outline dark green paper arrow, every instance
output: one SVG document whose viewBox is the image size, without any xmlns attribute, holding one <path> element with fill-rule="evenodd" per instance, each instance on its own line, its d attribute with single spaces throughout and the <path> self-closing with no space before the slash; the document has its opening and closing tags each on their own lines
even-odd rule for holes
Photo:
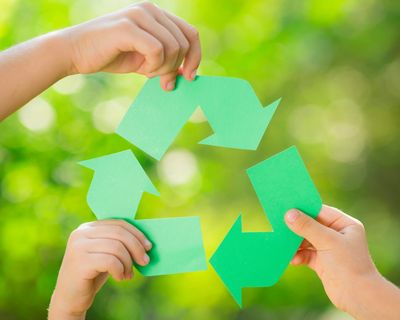
<svg viewBox="0 0 400 320">
<path fill-rule="evenodd" d="M 242 79 L 223 77 L 199 76 L 192 82 L 185 80 L 182 76 L 178 76 L 175 90 L 171 92 L 166 92 L 160 88 L 159 79 L 154 78 L 147 81 L 117 129 L 117 133 L 145 152 L 158 160 L 160 160 L 179 132 L 199 105 L 202 109 L 212 129 L 214 134 L 200 142 L 207 145 L 252 150 L 256 149 L 281 99 L 274 102 L 269 106 L 264 108 L 261 104 L 249 83 Z"/>
<path fill-rule="evenodd" d="M 274 232 L 243 232 L 241 215 L 236 221 L 210 260 L 212 265 L 237 303 L 242 307 L 242 288 L 249 287 L 264 287 L 274 285 L 282 275 L 303 239 L 292 232 L 286 225 L 284 221 L 284 215 L 289 209 L 296 208 L 301 210 L 315 218 L 323 205 L 319 195 L 296 148 L 294 146 L 248 169 L 247 172 L 264 210 L 267 214 Z"/>
</svg>

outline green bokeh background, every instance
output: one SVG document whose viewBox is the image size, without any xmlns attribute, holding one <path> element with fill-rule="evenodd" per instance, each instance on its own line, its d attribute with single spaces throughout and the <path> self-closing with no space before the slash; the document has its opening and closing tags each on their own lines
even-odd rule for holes
<svg viewBox="0 0 400 320">
<path fill-rule="evenodd" d="M 257 152 L 248 152 L 200 146 L 197 142 L 211 133 L 210 128 L 199 113 L 187 124 L 164 159 L 159 163 L 133 148 L 161 193 L 160 197 L 145 194 L 137 215 L 141 218 L 200 215 L 207 257 L 212 254 L 240 212 L 244 213 L 245 230 L 271 230 L 244 171 L 244 169 L 293 144 L 298 146 L 325 203 L 336 206 L 363 221 L 366 227 L 371 253 L 380 271 L 393 282 L 400 284 L 400 219 L 399 215 L 400 191 L 400 2 L 387 0 L 284 1 L 179 0 L 156 2 L 161 6 L 183 17 L 199 29 L 203 48 L 202 74 L 239 77 L 249 80 L 264 106 L 282 96 L 282 102 Z M 0 319 L 45 319 L 48 304 L 69 233 L 82 223 L 94 218 L 85 200 L 92 173 L 77 165 L 77 161 L 133 147 L 112 132 L 145 80 L 142 76 L 97 74 L 67 78 L 49 89 L 23 109 L 0 124 Z M 136 277 L 133 281 L 121 283 L 109 281 L 98 296 L 87 319 L 344 319 L 344 315 L 332 307 L 317 277 L 305 267 L 290 267 L 277 285 L 271 288 L 244 290 L 244 310 L 239 310 L 210 265 L 206 272 L 150 278 Z M 0 0 L 0 50 L 40 34 L 81 22 L 130 4 L 127 0 Z"/>
</svg>

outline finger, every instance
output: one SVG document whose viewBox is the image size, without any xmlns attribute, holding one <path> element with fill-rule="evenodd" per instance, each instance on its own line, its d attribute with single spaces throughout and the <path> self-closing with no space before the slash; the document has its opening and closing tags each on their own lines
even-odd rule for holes
<svg viewBox="0 0 400 320">
<path fill-rule="evenodd" d="M 166 14 L 167 13 L 155 4 L 149 2 L 147 3 L 143 3 L 135 8 L 141 10 L 146 14 L 148 13 L 150 15 L 160 24 L 164 26 L 175 38 L 179 45 L 179 53 L 178 58 L 175 64 L 175 68 L 173 69 L 178 69 L 182 62 L 189 48 L 189 42 L 184 34 L 181 30 Z M 141 14 L 142 17 L 146 15 Z"/>
<path fill-rule="evenodd" d="M 176 83 L 176 78 L 183 60 L 187 53 L 190 47 L 189 42 L 183 33 L 172 20 L 169 19 L 165 14 L 158 10 L 156 10 L 155 15 L 156 19 L 163 25 L 172 33 L 179 44 L 179 53 L 173 69 L 174 71 L 161 75 L 160 79 L 160 83 L 161 87 L 168 91 L 174 90 Z"/>
<path fill-rule="evenodd" d="M 149 73 L 160 68 L 164 63 L 164 48 L 162 43 L 155 37 L 127 19 L 120 24 L 122 25 L 120 34 L 125 35 L 124 40 L 121 45 L 121 50 L 127 52 L 132 52 L 136 51 L 145 57 L 144 62 L 138 70 L 139 73 Z M 135 41 L 135 39 L 140 39 L 140 41 Z"/>
<path fill-rule="evenodd" d="M 152 246 L 151 242 L 146 237 L 143 232 L 142 232 L 133 225 L 123 220 L 115 219 L 111 219 L 107 220 L 100 220 L 93 222 L 92 222 L 85 224 L 86 226 L 93 227 L 105 225 L 106 226 L 116 226 L 124 228 L 126 230 L 132 234 L 135 238 L 139 240 L 139 241 L 146 250 L 150 250 Z"/>
<path fill-rule="evenodd" d="M 298 248 L 303 249 L 313 248 L 312 244 L 307 240 L 305 238 L 300 245 L 301 246 Z"/>
<path fill-rule="evenodd" d="M 290 263 L 293 265 L 307 265 L 311 268 L 314 269 L 314 262 L 317 254 L 315 250 L 299 250 L 292 259 Z"/>
<path fill-rule="evenodd" d="M 183 74 L 187 80 L 193 80 L 196 76 L 197 70 L 199 66 L 201 58 L 201 48 L 198 30 L 182 19 L 170 13 L 165 11 L 166 16 L 176 24 L 180 29 L 185 36 L 189 43 L 189 48 L 185 57 L 183 67 Z"/>
<path fill-rule="evenodd" d="M 154 14 L 157 21 L 165 27 L 172 34 L 179 44 L 179 52 L 178 57 L 175 64 L 174 69 L 177 70 L 180 66 L 189 49 L 190 45 L 184 34 L 176 24 L 171 20 L 170 20 L 164 12 L 160 10 L 155 10 Z"/>
<path fill-rule="evenodd" d="M 308 240 L 317 250 L 321 250 L 330 246 L 336 234 L 334 230 L 330 229 L 302 212 L 296 209 L 292 209 L 287 212 L 285 216 L 285 220 L 287 225 L 293 232 L 302 237 Z"/>
<path fill-rule="evenodd" d="M 169 72 L 171 73 L 167 73 L 160 76 L 160 84 L 163 89 L 167 91 L 171 91 L 175 88 L 176 84 L 176 82 L 177 72 Z"/>
<path fill-rule="evenodd" d="M 341 231 L 344 228 L 353 225 L 360 225 L 361 222 L 354 218 L 346 214 L 340 210 L 336 208 L 325 205 L 324 204 L 316 219 L 324 225 L 337 231 Z"/>
<path fill-rule="evenodd" d="M 124 267 L 124 272 L 125 278 L 128 278 L 131 273 L 132 267 L 132 260 L 128 252 L 125 247 L 121 242 L 117 240 L 107 239 L 91 239 L 88 243 L 87 250 L 89 254 L 94 253 L 102 253 L 112 255 L 118 259 L 122 263 Z"/>
<path fill-rule="evenodd" d="M 177 71 L 176 64 L 179 56 L 180 50 L 180 45 L 178 41 L 170 30 L 160 23 L 146 11 L 142 11 L 139 17 L 135 17 L 135 23 L 141 28 L 152 35 L 157 39 L 163 44 L 164 54 L 164 61 L 163 65 L 159 68 L 151 72 L 157 74 L 161 74 L 168 73 L 173 71 Z"/>
<path fill-rule="evenodd" d="M 91 228 L 87 233 L 87 237 L 90 239 L 103 239 L 116 240 L 121 242 L 129 253 L 132 259 L 137 263 L 141 265 L 147 265 L 149 262 L 149 257 L 146 253 L 146 251 L 141 242 L 133 235 L 121 226 L 105 225 L 102 225 Z"/>
<path fill-rule="evenodd" d="M 120 281 L 125 279 L 124 266 L 121 261 L 117 258 L 115 256 L 103 253 L 92 253 L 88 255 L 90 260 L 86 267 L 89 268 L 89 267 L 95 270 L 96 275 L 106 272 L 110 274 L 115 280 Z"/>
</svg>

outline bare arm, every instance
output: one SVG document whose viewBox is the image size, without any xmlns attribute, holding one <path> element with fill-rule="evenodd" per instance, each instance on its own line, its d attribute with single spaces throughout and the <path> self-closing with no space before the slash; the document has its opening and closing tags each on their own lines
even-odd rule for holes
<svg viewBox="0 0 400 320">
<path fill-rule="evenodd" d="M 31 40 L 4 51 L 0 53 L 0 120 L 5 118 L 34 97 L 63 77 L 77 73 L 92 73 L 100 71 L 119 73 L 135 72 L 149 77 L 160 76 L 161 87 L 166 90 L 173 90 L 178 72 L 183 74 L 187 80 L 194 80 L 201 57 L 201 52 L 199 38 L 196 29 L 180 18 L 173 15 L 153 4 L 145 2 L 136 4 L 124 9 L 92 20 L 82 24 L 48 34 Z"/>
<path fill-rule="evenodd" d="M 5 118 L 31 99 L 62 78 L 68 75 L 71 71 L 71 63 L 68 58 L 68 52 L 66 44 L 60 32 L 57 32 L 36 38 L 11 48 L 0 53 L 0 120 Z"/>
</svg>

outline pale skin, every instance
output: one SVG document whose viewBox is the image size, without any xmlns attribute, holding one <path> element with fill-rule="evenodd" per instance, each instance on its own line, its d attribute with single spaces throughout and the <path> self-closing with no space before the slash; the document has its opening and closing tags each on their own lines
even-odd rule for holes
<svg viewBox="0 0 400 320">
<path fill-rule="evenodd" d="M 169 91 L 174 89 L 177 74 L 181 74 L 189 81 L 194 79 L 201 59 L 200 41 L 197 30 L 183 20 L 150 3 L 144 2 L 70 28 L 59 30 L 23 43 L 0 53 L 0 120 L 5 118 L 60 79 L 73 74 L 85 74 L 103 71 L 117 73 L 138 73 L 148 77 L 159 76 L 162 89 Z M 321 280 L 328 296 L 336 307 L 347 312 L 357 319 L 400 319 L 400 290 L 381 276 L 374 265 L 368 251 L 364 228 L 360 222 L 336 209 L 325 205 L 316 220 L 296 210 L 288 212 L 285 219 L 290 229 L 306 239 L 292 261 L 293 265 L 306 265 L 315 271 Z M 82 225 L 70 236 L 49 309 L 49 320 L 83 320 L 97 293 L 110 276 L 118 281 L 132 279 L 132 261 L 143 266 L 149 263 L 147 251 L 151 250 L 151 244 L 142 233 L 133 226 L 123 221 L 110 220 L 93 222 Z"/>
<path fill-rule="evenodd" d="M 290 210 L 285 217 L 285 221 L 291 230 L 305 239 L 291 262 L 292 265 L 306 265 L 314 271 L 320 279 L 329 298 L 336 307 L 348 313 L 356 319 L 365 320 L 381 319 L 390 320 L 400 319 L 400 289 L 383 277 L 376 268 L 369 254 L 365 231 L 361 222 L 333 207 L 324 206 L 315 220 L 297 210 Z"/>
<path fill-rule="evenodd" d="M 117 281 L 133 279 L 132 265 L 133 261 L 142 266 L 147 265 L 150 261 L 147 251 L 151 250 L 152 245 L 142 232 L 127 222 L 120 220 L 102 220 L 83 224 L 70 235 L 61 267 L 59 273 L 56 286 L 50 302 L 48 320 L 76 320 L 85 319 L 86 313 L 93 302 L 95 296 L 110 275 Z"/>
<path fill-rule="evenodd" d="M 160 76 L 160 84 L 163 89 L 169 91 L 174 89 L 176 76 L 179 72 L 189 81 L 194 79 L 201 59 L 201 51 L 198 33 L 195 28 L 180 18 L 166 11 L 151 3 L 143 2 L 113 13 L 100 17 L 82 24 L 50 33 L 28 41 L 4 51 L 0 52 L 0 120 L 5 118 L 56 82 L 64 77 L 78 73 L 83 74 L 93 73 L 102 71 L 116 73 L 136 73 L 145 75 L 149 77 Z"/>
</svg>

